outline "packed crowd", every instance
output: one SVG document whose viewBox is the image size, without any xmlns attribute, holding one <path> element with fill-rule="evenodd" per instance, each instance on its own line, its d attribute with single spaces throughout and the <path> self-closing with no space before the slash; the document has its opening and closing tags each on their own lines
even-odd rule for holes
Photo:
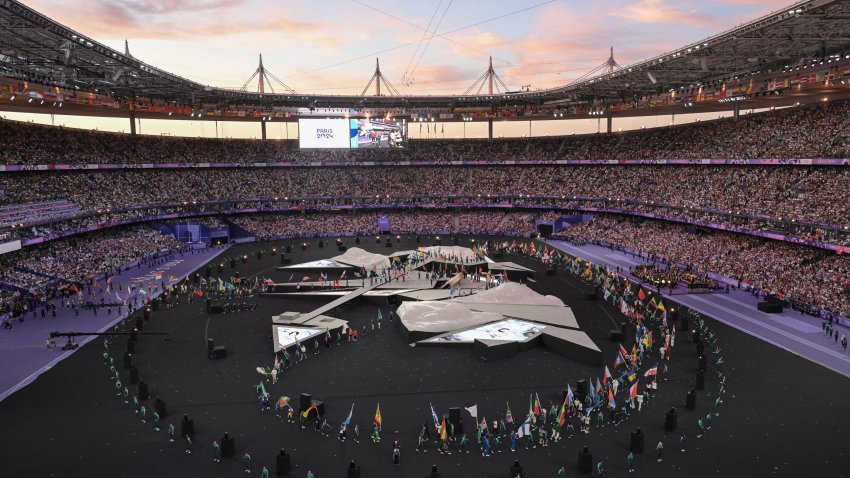
<svg viewBox="0 0 850 478">
<path fill-rule="evenodd" d="M 495 141 L 468 140 L 458 141 L 430 140 L 411 141 L 409 150 L 298 150 L 296 140 L 264 142 L 254 140 L 180 138 L 125 135 L 0 121 L 0 140 L 5 146 L 0 153 L 0 162 L 9 164 L 150 163 L 194 163 L 217 162 L 229 163 L 288 162 L 303 164 L 318 162 L 411 161 L 431 161 L 442 163 L 459 160 L 492 162 L 521 161 L 652 159 L 847 158 L 850 154 L 850 102 L 803 106 L 744 116 L 736 122 L 730 119 L 621 134 Z"/>
<path fill-rule="evenodd" d="M 401 204 L 426 202 L 455 195 L 465 195 L 475 201 L 495 202 L 497 196 L 547 196 L 568 206 L 570 201 L 610 200 L 618 207 L 634 209 L 661 207 L 679 209 L 673 216 L 681 216 L 681 210 L 710 210 L 731 214 L 752 214 L 802 222 L 822 223 L 841 226 L 850 225 L 850 169 L 833 167 L 704 166 L 490 166 L 480 167 L 283 168 L 267 169 L 199 169 L 160 171 L 65 172 L 32 172 L 0 175 L 0 203 L 10 204 L 67 199 L 87 211 L 117 210 L 145 205 L 191 205 L 216 201 L 278 200 L 280 206 L 288 203 L 283 199 L 321 197 L 335 204 Z"/>
<path fill-rule="evenodd" d="M 127 228 L 98 232 L 78 237 L 54 241 L 6 254 L 0 255 L 0 281 L 27 290 L 34 290 L 54 281 L 81 282 L 92 277 L 98 277 L 126 263 L 138 260 L 164 250 L 174 249 L 180 245 L 169 235 L 165 235 L 150 227 L 138 226 Z"/>
<path fill-rule="evenodd" d="M 778 294 L 794 300 L 846 316 L 850 313 L 850 257 L 809 247 L 723 232 L 689 232 L 684 226 L 654 221 L 638 222 L 617 217 L 600 216 L 590 222 L 570 227 L 561 233 L 566 237 L 602 244 L 617 248 L 629 248 L 668 262 L 673 262 L 686 266 L 690 272 L 711 272 L 740 281 L 740 286 Z"/>
<path fill-rule="evenodd" d="M 387 217 L 392 233 L 416 233 L 423 234 L 448 232 L 469 233 L 494 233 L 512 235 L 527 235 L 534 232 L 534 214 L 527 212 L 497 212 L 485 210 L 437 211 L 419 211 L 379 213 Z M 260 239 L 265 240 L 284 237 L 336 236 L 345 233 L 360 235 L 375 235 L 379 233 L 378 224 L 378 213 L 319 213 L 308 215 L 293 214 L 285 215 L 269 215 L 238 217 L 233 219 L 234 223 L 253 233 Z"/>
</svg>

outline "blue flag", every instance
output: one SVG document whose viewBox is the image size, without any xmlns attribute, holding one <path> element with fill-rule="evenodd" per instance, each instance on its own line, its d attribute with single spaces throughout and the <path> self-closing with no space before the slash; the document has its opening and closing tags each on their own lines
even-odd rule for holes
<svg viewBox="0 0 850 478">
<path fill-rule="evenodd" d="M 347 426 L 349 425 L 353 415 L 354 404 L 353 402 L 348 417 L 344 420 L 343 425 Z"/>
</svg>

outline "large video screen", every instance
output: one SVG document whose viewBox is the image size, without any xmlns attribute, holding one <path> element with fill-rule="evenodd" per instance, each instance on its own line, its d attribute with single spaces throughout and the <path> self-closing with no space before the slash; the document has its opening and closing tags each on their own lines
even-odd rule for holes
<svg viewBox="0 0 850 478">
<path fill-rule="evenodd" d="M 299 144 L 300 148 L 318 149 L 346 149 L 350 148 L 350 140 L 349 121 L 346 119 L 299 119 Z"/>
<path fill-rule="evenodd" d="M 307 149 L 375 149 L 404 148 L 407 140 L 407 126 L 405 121 L 361 119 L 299 119 L 299 147 Z"/>
<path fill-rule="evenodd" d="M 384 120 L 356 119 L 350 119 L 351 137 L 351 148 L 403 148 L 407 139 L 406 122 L 402 121 Z"/>
</svg>

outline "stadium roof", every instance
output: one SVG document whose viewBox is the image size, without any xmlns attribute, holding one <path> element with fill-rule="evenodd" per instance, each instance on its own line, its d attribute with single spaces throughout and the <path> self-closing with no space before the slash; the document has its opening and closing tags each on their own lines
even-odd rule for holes
<svg viewBox="0 0 850 478">
<path fill-rule="evenodd" d="M 115 50 L 58 23 L 15 0 L 0 0 L 0 75 L 58 87 L 105 93 L 118 99 L 146 98 L 173 101 L 187 105 L 214 104 L 329 108 L 437 108 L 556 104 L 594 100 L 629 98 L 655 94 L 672 89 L 726 81 L 747 75 L 783 71 L 785 67 L 807 64 L 850 49 L 850 0 L 809 0 L 796 3 L 776 12 L 700 41 L 646 60 L 554 89 L 486 95 L 428 96 L 352 96 L 259 93 L 208 86 L 170 73 L 140 61 L 128 53 Z"/>
</svg>

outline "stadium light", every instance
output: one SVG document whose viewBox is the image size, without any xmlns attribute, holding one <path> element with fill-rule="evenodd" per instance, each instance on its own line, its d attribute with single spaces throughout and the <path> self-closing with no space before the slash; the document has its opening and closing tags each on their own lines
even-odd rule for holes
<svg viewBox="0 0 850 478">
<path fill-rule="evenodd" d="M 14 101 L 16 99 L 16 95 L 14 94 L 10 97 L 10 101 Z"/>
</svg>

